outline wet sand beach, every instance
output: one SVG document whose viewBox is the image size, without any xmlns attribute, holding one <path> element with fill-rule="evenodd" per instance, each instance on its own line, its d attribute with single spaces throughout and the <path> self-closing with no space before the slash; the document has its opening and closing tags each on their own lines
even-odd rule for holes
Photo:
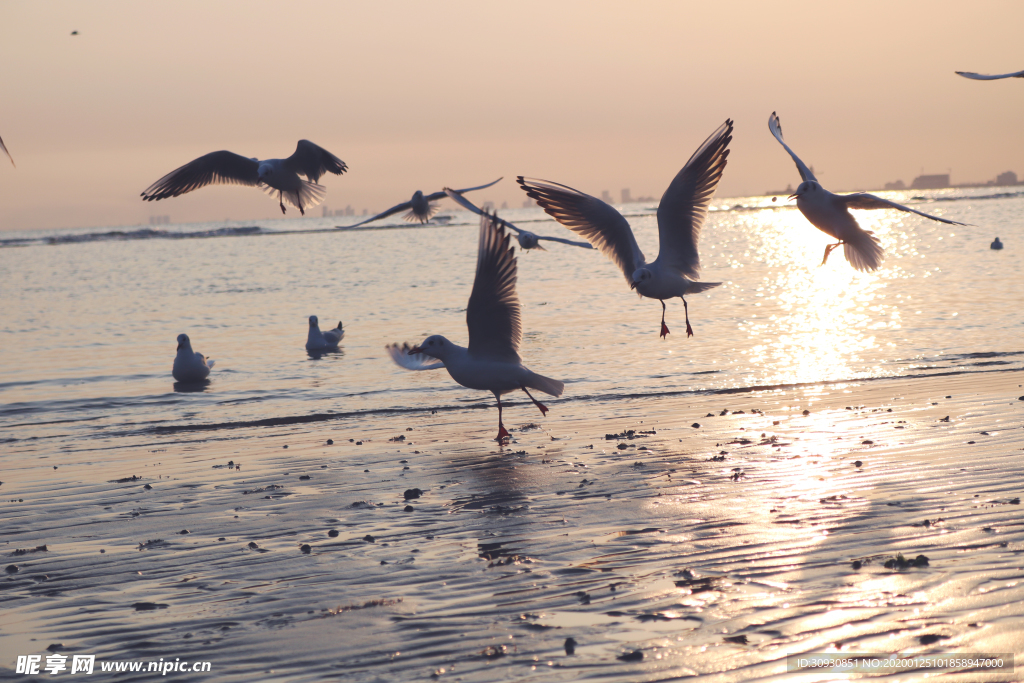
<svg viewBox="0 0 1024 683">
<path fill-rule="evenodd" d="M 1021 610 L 1024 538 L 1020 522 L 1023 379 L 1018 371 L 995 370 L 739 391 L 710 391 L 612 401 L 554 400 L 548 418 L 535 420 L 526 401 L 515 401 L 505 416 L 515 438 L 506 449 L 491 443 L 495 409 L 425 410 L 382 417 L 378 415 L 122 437 L 116 447 L 65 450 L 4 471 L 4 560 L 18 570 L 4 575 L 2 623 L 4 653 L 95 653 L 98 659 L 211 661 L 215 680 L 468 680 L 661 680 L 696 676 L 723 681 L 785 677 L 785 655 L 808 652 L 1024 652 Z M 1014 674 L 945 673 L 946 680 L 1014 680 Z M 885 567 L 896 556 L 927 558 L 927 566 Z M 829 680 L 826 674 L 801 674 L 804 680 Z"/>
</svg>

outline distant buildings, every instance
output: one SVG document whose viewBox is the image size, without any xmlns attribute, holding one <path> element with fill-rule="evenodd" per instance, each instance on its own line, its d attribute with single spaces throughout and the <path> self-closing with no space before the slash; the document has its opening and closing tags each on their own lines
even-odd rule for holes
<svg viewBox="0 0 1024 683">
<path fill-rule="evenodd" d="M 627 203 L 631 203 L 633 200 L 631 196 L 630 188 L 623 188 L 621 191 L 621 200 L 623 204 Z"/>
<path fill-rule="evenodd" d="M 613 198 L 608 190 L 602 190 L 601 200 L 608 204 L 613 204 Z"/>
<path fill-rule="evenodd" d="M 884 188 L 885 190 L 896 191 L 907 189 L 905 183 L 901 180 L 896 180 L 898 181 L 885 183 Z"/>
<path fill-rule="evenodd" d="M 915 178 L 911 184 L 910 189 L 941 189 L 950 187 L 950 174 L 934 174 L 932 175 L 921 175 Z"/>
<path fill-rule="evenodd" d="M 322 205 L 322 217 L 343 216 L 355 216 L 355 211 L 351 205 L 346 206 L 344 209 L 331 210 L 327 205 Z M 367 215 L 367 210 L 363 209 L 363 214 Z"/>
<path fill-rule="evenodd" d="M 165 225 L 170 224 L 170 219 L 168 215 L 162 215 L 158 216 L 149 216 L 149 225 Z"/>
</svg>

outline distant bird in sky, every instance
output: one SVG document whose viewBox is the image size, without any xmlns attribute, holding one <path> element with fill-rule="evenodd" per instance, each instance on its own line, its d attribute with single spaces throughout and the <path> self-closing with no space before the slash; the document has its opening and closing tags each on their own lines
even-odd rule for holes
<svg viewBox="0 0 1024 683">
<path fill-rule="evenodd" d="M 2 138 L 0 138 L 0 147 L 10 160 L 12 164 L 16 167 L 16 165 L 13 160 L 13 158 L 10 154 L 3 142 Z"/>
<path fill-rule="evenodd" d="M 229 151 L 219 151 L 204 155 L 178 168 L 154 183 L 141 194 L 145 201 L 153 201 L 178 196 L 207 185 L 216 184 L 236 184 L 254 186 L 271 195 L 277 192 L 281 210 L 285 214 L 284 200 L 298 208 L 303 216 L 304 209 L 318 205 L 325 198 L 326 188 L 316 183 L 327 171 L 339 176 L 347 170 L 346 163 L 309 140 L 300 140 L 294 153 L 289 158 L 262 160 L 247 158 Z M 300 175 L 309 179 L 303 180 Z"/>
<path fill-rule="evenodd" d="M 334 329 L 323 332 L 319 328 L 317 315 L 311 315 L 308 320 L 309 326 L 307 341 L 305 347 L 308 352 L 316 352 L 337 350 L 339 342 L 343 339 L 344 333 L 342 322 L 339 321 L 338 326 Z"/>
<path fill-rule="evenodd" d="M 430 220 L 439 210 L 436 201 L 445 197 L 447 193 L 443 190 L 426 196 L 418 189 L 413 195 L 410 201 L 399 204 L 381 213 L 352 225 L 337 227 L 354 228 L 381 219 L 402 211 L 409 211 L 402 219 L 410 223 L 418 221 L 422 224 Z M 487 188 L 499 182 L 502 177 L 490 183 L 479 186 L 457 190 L 459 194 Z"/>
<path fill-rule="evenodd" d="M 855 193 L 847 195 L 836 195 L 822 187 L 812 172 L 789 147 L 784 141 L 778 115 L 774 111 L 769 119 L 769 130 L 793 159 L 803 181 L 789 198 L 797 198 L 797 207 L 810 223 L 839 242 L 826 246 L 822 263 L 824 266 L 831 251 L 843 244 L 845 258 L 858 271 L 875 271 L 884 259 L 883 249 L 872 232 L 863 230 L 848 209 L 895 209 L 916 214 L 945 224 L 962 225 L 966 224 L 931 215 L 867 193 Z"/>
<path fill-rule="evenodd" d="M 425 370 L 445 367 L 456 382 L 467 388 L 491 391 L 497 399 L 499 411 L 499 432 L 495 440 L 502 444 L 510 436 L 503 424 L 500 396 L 521 388 L 544 415 L 549 409 L 532 397 L 528 389 L 535 389 L 553 396 L 561 396 L 564 386 L 563 382 L 538 375 L 522 365 L 518 350 L 522 337 L 520 305 L 516 291 L 517 263 L 513 248 L 509 246 L 510 237 L 497 220 L 486 214 L 481 217 L 476 274 L 466 313 L 469 341 L 468 348 L 457 345 L 440 335 L 431 335 L 416 347 L 392 345 L 386 347 L 393 360 L 402 367 L 411 370 Z"/>
<path fill-rule="evenodd" d="M 1011 73 L 995 75 L 985 75 L 972 72 L 958 71 L 954 73 L 966 78 L 976 80 L 995 80 L 1009 78 L 1024 78 L 1024 71 L 1020 71 Z"/>
<path fill-rule="evenodd" d="M 79 31 L 75 30 L 73 30 L 70 35 L 75 36 L 79 35 Z"/>
<path fill-rule="evenodd" d="M 201 381 L 207 378 L 216 361 L 209 360 L 200 353 L 193 351 L 191 345 L 189 337 L 185 334 L 179 334 L 177 338 L 178 343 L 176 356 L 173 364 L 172 373 L 174 379 L 180 382 L 194 382 Z"/>
<path fill-rule="evenodd" d="M 697 243 L 712 198 L 726 165 L 733 128 L 732 120 L 727 119 L 694 153 L 672 181 L 662 197 L 657 213 L 660 251 L 655 261 L 648 264 L 626 219 L 609 204 L 569 187 L 548 181 L 518 177 L 517 182 L 546 212 L 568 228 L 586 238 L 620 267 L 629 285 L 641 296 L 660 300 L 663 310 L 660 335 L 664 338 L 670 333 L 665 321 L 665 300 L 677 296 L 683 299 L 687 336 L 693 336 L 685 295 L 698 293 L 722 284 L 698 282 L 699 262 Z"/>
<path fill-rule="evenodd" d="M 546 250 L 539 244 L 539 240 L 547 240 L 576 246 L 588 249 L 594 249 L 592 245 L 587 242 L 575 241 L 557 237 L 542 236 L 518 227 L 509 222 L 494 216 L 494 220 L 498 221 L 503 226 L 517 232 L 516 236 L 521 248 L 525 250 L 535 249 Z M 484 215 L 484 212 L 463 196 L 458 191 L 445 188 L 444 192 L 452 199 L 468 210 L 479 215 Z"/>
</svg>

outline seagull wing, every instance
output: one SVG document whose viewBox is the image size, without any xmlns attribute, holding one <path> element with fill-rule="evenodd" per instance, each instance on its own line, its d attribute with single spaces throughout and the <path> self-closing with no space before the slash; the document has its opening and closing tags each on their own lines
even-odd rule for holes
<svg viewBox="0 0 1024 683">
<path fill-rule="evenodd" d="M 594 197 L 557 183 L 536 179 L 530 179 L 519 176 L 517 181 L 529 197 L 537 201 L 542 208 L 564 226 L 586 239 L 616 264 L 622 271 L 628 283 L 632 283 L 632 273 L 645 263 L 645 258 L 626 219 L 610 205 Z"/>
<path fill-rule="evenodd" d="M 784 141 L 779 118 L 777 113 L 773 112 L 769 119 L 769 129 L 778 141 L 790 155 L 794 161 L 800 174 L 802 181 L 808 181 L 806 180 L 816 181 L 815 177 L 808 167 L 802 161 L 790 148 Z"/>
<path fill-rule="evenodd" d="M 987 75 L 971 72 L 957 71 L 955 73 L 963 77 L 976 80 L 993 80 L 1009 78 L 1024 78 L 1024 71 L 1020 71 L 1011 73 L 995 75 Z"/>
<path fill-rule="evenodd" d="M 725 168 L 729 151 L 728 146 L 732 139 L 733 121 L 727 119 L 694 153 L 670 184 L 662 197 L 658 211 L 659 238 L 660 249 L 658 261 L 675 268 L 688 278 L 696 279 L 699 271 L 699 261 L 697 242 L 708 211 L 708 207 Z"/>
<path fill-rule="evenodd" d="M 3 142 L 2 138 L 0 138 L 0 149 L 2 149 L 4 153 L 8 156 L 11 161 L 12 165 L 16 166 L 13 160 L 13 158 L 10 154 L 5 145 Z"/>
<path fill-rule="evenodd" d="M 840 195 L 839 200 L 843 202 L 848 208 L 857 209 L 894 209 L 906 212 L 910 212 L 933 220 L 948 224 L 959 225 L 968 225 L 964 223 L 943 218 L 928 214 L 891 201 L 868 193 L 856 193 L 848 195 Z"/>
<path fill-rule="evenodd" d="M 347 165 L 337 157 L 315 144 L 307 140 L 299 140 L 295 153 L 283 161 L 291 170 L 306 177 L 314 183 L 318 182 L 319 178 L 327 172 L 340 175 L 347 170 Z"/>
<path fill-rule="evenodd" d="M 439 360 L 422 353 L 412 354 L 408 354 L 411 348 L 406 342 L 401 345 L 395 344 L 389 344 L 385 348 L 394 362 L 401 367 L 406 369 L 415 371 L 436 369 L 444 367 L 443 362 Z"/>
<path fill-rule="evenodd" d="M 411 209 L 411 200 L 397 205 L 370 218 L 364 220 L 352 225 L 346 226 L 337 226 L 345 229 L 357 227 L 367 223 L 381 219 L 399 212 Z"/>
<path fill-rule="evenodd" d="M 151 201 L 178 196 L 210 184 L 237 184 L 255 186 L 259 185 L 258 161 L 227 151 L 219 151 L 204 155 L 186 164 L 166 175 L 154 183 L 141 194 L 145 201 Z"/>
<path fill-rule="evenodd" d="M 482 189 L 493 186 L 503 179 L 503 177 L 489 183 L 474 187 L 455 190 L 453 191 L 459 194 Z M 433 201 L 444 198 L 448 194 L 448 188 L 446 188 L 441 191 L 433 193 L 425 197 L 428 201 Z"/>
<path fill-rule="evenodd" d="M 587 249 L 594 249 L 594 246 L 587 242 L 576 241 L 558 237 L 537 235 L 537 240 L 546 240 L 558 242 L 565 244 L 572 245 Z"/>
<path fill-rule="evenodd" d="M 519 363 L 520 358 L 517 351 L 522 337 L 520 305 L 516 292 L 517 264 L 513 248 L 509 246 L 510 238 L 498 221 L 486 214 L 481 217 L 476 275 L 466 314 L 469 337 L 469 353 L 473 358 Z"/>
<path fill-rule="evenodd" d="M 489 215 L 460 194 L 466 190 L 453 190 L 449 188 L 445 188 L 442 192 L 442 196 L 446 195 L 464 208 L 480 216 Z M 501 225 L 518 233 L 524 232 L 522 229 L 509 222 L 495 215 L 490 218 Z"/>
</svg>

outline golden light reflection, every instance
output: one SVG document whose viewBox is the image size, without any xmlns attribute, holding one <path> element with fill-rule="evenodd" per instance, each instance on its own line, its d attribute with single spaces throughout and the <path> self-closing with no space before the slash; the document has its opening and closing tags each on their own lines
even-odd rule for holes
<svg viewBox="0 0 1024 683">
<path fill-rule="evenodd" d="M 900 258 L 915 255 L 899 251 L 896 239 L 890 238 L 892 220 L 878 214 L 858 216 L 863 228 L 877 232 L 888 258 L 877 273 L 858 273 L 846 262 L 841 248 L 834 251 L 825 265 L 820 266 L 825 246 L 832 240 L 809 224 L 797 210 L 753 212 L 736 218 L 747 234 L 748 250 L 742 257 L 748 268 L 755 262 L 764 272 L 754 295 L 752 310 L 738 325 L 753 343 L 742 353 L 747 356 L 747 367 L 754 369 L 743 380 L 750 383 L 794 383 L 885 374 L 884 368 L 865 366 L 865 360 L 879 344 L 875 331 L 900 328 L 899 310 L 887 299 L 887 284 L 901 275 Z"/>
</svg>

